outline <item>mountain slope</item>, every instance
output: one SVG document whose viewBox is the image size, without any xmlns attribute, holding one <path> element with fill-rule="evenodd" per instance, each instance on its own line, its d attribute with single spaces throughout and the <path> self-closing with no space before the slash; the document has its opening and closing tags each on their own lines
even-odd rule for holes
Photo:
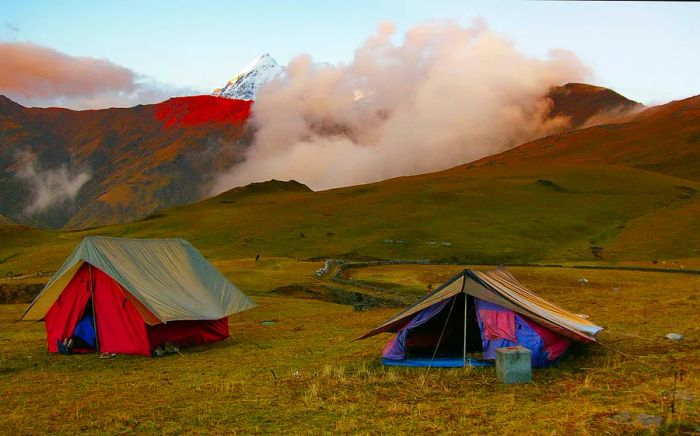
<svg viewBox="0 0 700 436">
<path fill-rule="evenodd" d="M 700 161 L 698 157 L 700 150 L 700 95 L 647 109 L 617 124 L 600 125 L 559 135 L 542 138 L 497 155 L 485 158 L 466 167 L 493 165 L 511 165 L 515 163 L 560 164 L 606 164 L 621 165 L 653 171 L 673 176 L 700 181 Z"/>
<path fill-rule="evenodd" d="M 16 222 L 47 228 L 80 228 L 128 221 L 140 218 L 158 209 L 197 201 L 207 194 L 209 184 L 217 174 L 241 162 L 252 141 L 252 133 L 245 125 L 252 107 L 252 102 L 208 96 L 173 98 L 156 105 L 137 106 L 132 108 L 85 111 L 73 111 L 57 108 L 41 109 L 24 107 L 0 96 L 0 212 Z M 588 85 L 576 84 L 552 88 L 550 95 L 552 116 L 563 116 L 570 119 L 574 128 L 601 113 L 619 113 L 621 107 L 633 107 L 637 104 L 608 90 Z"/>
<path fill-rule="evenodd" d="M 608 88 L 579 83 L 568 83 L 564 85 L 551 88 L 547 96 L 552 102 L 552 109 L 549 117 L 564 116 L 569 118 L 573 126 L 578 127 L 595 122 L 599 124 L 644 109 L 643 105 L 627 98 Z"/>
<path fill-rule="evenodd" d="M 207 189 L 207 184 L 216 172 L 225 170 L 241 159 L 249 140 L 244 124 L 250 112 L 250 102 L 205 96 L 174 98 L 156 105 L 142 105 L 131 108 L 78 111 L 56 108 L 25 108 L 4 97 L 0 98 L 0 212 L 16 222 L 45 227 L 81 227 L 112 222 L 121 222 L 145 215 L 156 209 L 198 200 Z M 73 200 L 61 197 L 79 174 L 89 179 L 80 187 Z M 39 198 L 45 199 L 46 207 L 27 212 Z M 51 203 L 52 195 L 59 198 Z"/>
</svg>

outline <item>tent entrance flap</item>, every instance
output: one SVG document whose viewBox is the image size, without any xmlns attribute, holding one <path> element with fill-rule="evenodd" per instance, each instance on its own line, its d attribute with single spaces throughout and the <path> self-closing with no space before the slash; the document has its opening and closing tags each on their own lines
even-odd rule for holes
<svg viewBox="0 0 700 436">
<path fill-rule="evenodd" d="M 84 320 L 87 311 L 94 312 L 92 305 L 91 295 L 90 272 L 87 265 L 83 264 L 68 283 L 63 291 L 49 309 L 44 317 L 47 334 L 48 350 L 52 352 L 59 352 L 59 344 L 74 336 L 79 324 L 83 335 L 89 336 Z"/>
<path fill-rule="evenodd" d="M 476 315 L 474 297 L 461 293 L 421 312 L 398 333 L 396 340 L 389 344 L 384 353 L 384 357 L 390 359 L 410 359 L 431 358 L 434 354 L 436 358 L 455 358 L 464 361 L 466 354 L 478 353 L 482 351 L 482 342 Z M 438 339 L 442 332 L 442 340 Z M 466 341 L 464 335 L 466 330 Z"/>
<path fill-rule="evenodd" d="M 86 351 L 95 351 L 99 349 L 96 333 L 95 324 L 93 300 L 91 298 L 85 306 L 82 317 L 77 323 L 72 335 L 73 342 L 72 346 L 79 350 Z"/>
</svg>

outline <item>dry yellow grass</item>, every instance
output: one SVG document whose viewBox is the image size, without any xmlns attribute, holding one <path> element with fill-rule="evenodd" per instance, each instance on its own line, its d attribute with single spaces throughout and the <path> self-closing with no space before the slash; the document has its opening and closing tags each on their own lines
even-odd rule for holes
<svg viewBox="0 0 700 436">
<path fill-rule="evenodd" d="M 636 357 L 652 367 L 625 358 L 599 345 L 572 350 L 556 368 L 535 370 L 532 385 L 507 386 L 496 383 L 493 368 L 434 370 L 382 367 L 377 360 L 388 335 L 354 343 L 348 342 L 394 313 L 388 309 L 357 313 L 350 307 L 318 301 L 257 295 L 258 308 L 230 318 L 232 338 L 220 344 L 186 350 L 183 355 L 158 359 L 124 356 L 102 361 L 91 355 L 66 357 L 46 354 L 43 324 L 11 328 L 0 335 L 0 391 L 5 395 L 0 405 L 0 434 L 57 432 L 212 433 L 460 433 L 602 434 L 644 431 L 643 426 L 614 419 L 620 413 L 656 415 L 664 419 L 663 427 L 649 430 L 698 431 L 700 398 L 698 324 L 700 277 L 675 274 L 555 269 L 513 268 L 515 275 L 543 296 L 573 311 L 589 314 L 594 321 L 606 327 L 600 340 Z M 448 278 L 453 267 L 402 266 L 353 270 L 353 275 L 375 280 L 405 281 L 410 286 L 422 286 L 426 279 Z M 21 312 L 23 305 L 0 305 L 0 321 L 3 327 Z M 672 342 L 662 337 L 671 330 L 685 335 L 685 341 Z M 583 275 L 590 283 L 582 288 L 576 280 Z M 307 273 L 300 271 L 294 281 L 303 281 Z M 275 325 L 263 326 L 262 320 L 275 320 Z"/>
<path fill-rule="evenodd" d="M 323 266 L 323 262 L 300 262 L 294 259 L 275 257 L 271 258 L 263 257 L 258 261 L 251 257 L 242 259 L 219 260 L 212 262 L 218 269 L 240 288 L 251 294 L 265 292 L 300 281 L 305 282 L 313 281 L 313 273 Z"/>
</svg>

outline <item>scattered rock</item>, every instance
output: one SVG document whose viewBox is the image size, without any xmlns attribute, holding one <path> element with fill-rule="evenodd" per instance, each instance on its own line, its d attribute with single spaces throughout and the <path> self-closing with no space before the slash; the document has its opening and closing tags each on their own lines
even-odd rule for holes
<svg viewBox="0 0 700 436">
<path fill-rule="evenodd" d="M 441 242 L 441 245 L 446 246 L 450 246 L 453 244 L 450 242 Z"/>
<path fill-rule="evenodd" d="M 631 423 L 632 419 L 632 414 L 629 412 L 623 412 L 615 415 L 611 417 L 612 420 L 618 423 L 622 423 L 626 424 Z"/>
<path fill-rule="evenodd" d="M 172 354 L 179 353 L 179 348 L 177 345 L 167 342 L 162 345 L 154 349 L 152 353 L 152 357 L 161 357 Z M 102 353 L 98 358 L 103 359 L 111 358 L 117 355 L 113 353 Z"/>
<path fill-rule="evenodd" d="M 696 401 L 697 397 L 691 393 L 685 390 L 677 390 L 673 391 L 665 391 L 662 393 L 665 399 L 669 401 L 691 402 Z"/>
<path fill-rule="evenodd" d="M 266 326 L 270 326 L 275 325 L 275 321 L 269 320 L 263 320 L 261 323 L 261 325 Z"/>
<path fill-rule="evenodd" d="M 321 277 L 329 273 L 332 265 L 335 264 L 341 264 L 346 263 L 342 260 L 332 259 L 326 259 L 324 262 L 324 266 L 318 269 L 315 273 L 316 277 Z"/>
<path fill-rule="evenodd" d="M 568 192 L 567 190 L 554 182 L 550 180 L 544 179 L 538 179 L 537 182 L 540 185 L 545 187 L 550 188 L 558 192 Z"/>
<path fill-rule="evenodd" d="M 683 337 L 681 334 L 675 333 L 669 333 L 665 335 L 665 339 L 666 338 L 673 341 L 679 341 L 683 339 Z"/>
<path fill-rule="evenodd" d="M 663 417 L 645 414 L 642 413 L 635 416 L 630 412 L 622 412 L 612 416 L 612 420 L 620 424 L 637 424 L 646 427 L 651 427 L 660 426 L 663 422 Z"/>
<path fill-rule="evenodd" d="M 590 246 L 591 253 L 597 258 L 602 258 L 603 256 L 604 247 L 596 246 L 592 246 L 591 248 Z"/>
<path fill-rule="evenodd" d="M 638 414 L 636 421 L 644 426 L 660 426 L 663 422 L 663 417 L 656 416 L 652 415 L 642 414 Z"/>
</svg>

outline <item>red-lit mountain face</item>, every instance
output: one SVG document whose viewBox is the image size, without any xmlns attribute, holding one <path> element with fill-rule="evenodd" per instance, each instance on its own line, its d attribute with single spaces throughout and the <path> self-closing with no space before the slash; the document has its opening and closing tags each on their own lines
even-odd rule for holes
<svg viewBox="0 0 700 436">
<path fill-rule="evenodd" d="M 0 213 L 17 222 L 52 228 L 67 227 L 72 228 L 122 221 L 144 216 L 159 208 L 197 201 L 206 191 L 213 176 L 241 160 L 251 140 L 244 124 L 250 113 L 251 102 L 207 96 L 174 98 L 158 104 L 100 110 L 74 111 L 58 108 L 26 108 L 0 95 Z M 73 199 L 69 198 L 78 183 L 88 177 Z"/>
<path fill-rule="evenodd" d="M 155 117 L 159 120 L 164 122 L 164 128 L 170 128 L 174 127 L 189 128 L 209 124 L 217 124 L 242 125 L 249 118 L 252 101 L 226 99 L 204 95 L 198 96 L 174 98 L 155 105 Z"/>
<path fill-rule="evenodd" d="M 246 125 L 253 102 L 210 96 L 177 97 L 155 105 L 142 105 L 130 108 L 78 111 L 56 108 L 26 108 L 0 95 L 0 213 L 15 222 L 50 228 L 77 228 L 128 221 L 146 216 L 161 208 L 191 203 L 206 196 L 212 181 L 219 173 L 241 162 L 252 141 L 252 133 Z M 602 113 L 607 117 L 627 112 L 641 106 L 607 89 L 581 84 L 570 84 L 552 88 L 546 98 L 551 100 L 551 115 L 570 118 L 570 129 L 576 129 Z"/>
</svg>

